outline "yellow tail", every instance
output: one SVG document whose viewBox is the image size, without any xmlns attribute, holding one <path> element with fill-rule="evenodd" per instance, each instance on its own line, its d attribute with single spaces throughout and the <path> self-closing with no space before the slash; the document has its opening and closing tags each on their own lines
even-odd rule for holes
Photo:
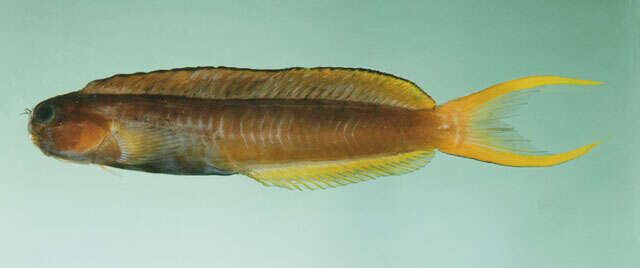
<svg viewBox="0 0 640 268">
<path fill-rule="evenodd" d="M 450 154 L 508 166 L 524 166 L 539 167 L 556 165 L 578 157 L 586 153 L 599 143 L 598 142 L 564 153 L 553 155 L 545 155 L 528 147 L 528 141 L 522 138 L 507 124 L 499 120 L 507 116 L 518 105 L 517 100 L 527 92 L 509 93 L 546 85 L 562 84 L 581 85 L 596 85 L 601 83 L 590 81 L 550 76 L 531 76 L 502 83 L 464 97 L 453 100 L 437 107 L 436 110 L 446 121 L 445 125 L 452 130 L 439 144 L 438 149 L 443 152 Z"/>
</svg>

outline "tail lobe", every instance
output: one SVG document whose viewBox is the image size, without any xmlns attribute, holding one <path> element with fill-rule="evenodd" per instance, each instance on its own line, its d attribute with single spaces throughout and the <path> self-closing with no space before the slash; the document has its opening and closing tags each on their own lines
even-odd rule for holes
<svg viewBox="0 0 640 268">
<path fill-rule="evenodd" d="M 533 149 L 528 145 L 528 141 L 519 136 L 511 126 L 499 120 L 506 117 L 518 106 L 518 102 L 527 92 L 515 92 L 540 86 L 559 84 L 582 85 L 596 85 L 601 83 L 591 81 L 551 76 L 531 76 L 502 83 L 464 97 L 453 100 L 437 107 L 435 111 L 450 123 L 455 131 L 441 142 L 438 147 L 440 151 L 450 154 L 508 166 L 522 166 L 539 167 L 556 165 L 578 157 L 586 153 L 599 143 L 598 142 L 564 153 L 553 155 L 547 155 Z"/>
</svg>

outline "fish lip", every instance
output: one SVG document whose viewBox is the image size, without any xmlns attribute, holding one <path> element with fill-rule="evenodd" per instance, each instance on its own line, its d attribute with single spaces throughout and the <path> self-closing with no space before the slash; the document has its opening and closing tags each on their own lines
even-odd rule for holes
<svg viewBox="0 0 640 268">
<path fill-rule="evenodd" d="M 33 144 L 45 154 L 45 155 L 50 156 L 55 155 L 54 151 L 50 149 L 51 144 L 48 142 L 43 141 L 43 140 L 40 135 L 34 133 L 30 133 L 30 138 Z"/>
<path fill-rule="evenodd" d="M 31 122 L 28 126 L 29 137 L 33 144 L 40 148 L 41 148 L 42 140 L 43 140 L 41 135 L 33 129 Z"/>
<path fill-rule="evenodd" d="M 40 131 L 36 131 L 33 126 L 31 121 L 28 126 L 29 137 L 32 143 L 42 151 L 45 155 L 50 156 L 55 156 L 56 152 L 51 149 L 52 145 L 51 140 L 48 136 L 49 136 L 47 132 L 44 128 Z"/>
</svg>

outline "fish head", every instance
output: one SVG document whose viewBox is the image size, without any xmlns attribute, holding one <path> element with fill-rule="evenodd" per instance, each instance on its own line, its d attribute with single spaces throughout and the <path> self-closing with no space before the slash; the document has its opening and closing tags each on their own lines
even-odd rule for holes
<svg viewBox="0 0 640 268">
<path fill-rule="evenodd" d="M 107 119 L 92 109 L 92 103 L 82 96 L 72 94 L 68 94 L 51 98 L 44 101 L 35 106 L 29 120 L 28 129 L 32 142 L 46 155 L 75 162 L 86 163 L 91 162 L 94 154 L 109 134 L 109 123 Z"/>
</svg>

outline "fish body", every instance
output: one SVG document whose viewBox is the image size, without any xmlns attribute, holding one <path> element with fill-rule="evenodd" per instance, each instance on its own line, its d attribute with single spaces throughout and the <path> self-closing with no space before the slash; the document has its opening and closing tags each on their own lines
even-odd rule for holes
<svg viewBox="0 0 640 268">
<path fill-rule="evenodd" d="M 91 82 L 82 90 L 46 100 L 35 107 L 29 125 L 32 140 L 45 154 L 74 161 L 158 173 L 198 175 L 216 175 L 245 174 L 264 184 L 294 189 L 332 187 L 383 176 L 407 173 L 428 164 L 436 148 L 447 153 L 510 166 L 547 166 L 567 161 L 585 153 L 596 144 L 589 145 L 560 155 L 537 155 L 523 151 L 503 134 L 513 132 L 508 128 L 500 128 L 500 109 L 510 99 L 501 99 L 506 93 L 546 84 L 596 84 L 589 81 L 554 77 L 530 77 L 505 83 L 439 106 L 425 93 L 411 82 L 391 75 L 363 69 L 329 68 L 262 70 L 205 67 L 120 75 Z"/>
</svg>

